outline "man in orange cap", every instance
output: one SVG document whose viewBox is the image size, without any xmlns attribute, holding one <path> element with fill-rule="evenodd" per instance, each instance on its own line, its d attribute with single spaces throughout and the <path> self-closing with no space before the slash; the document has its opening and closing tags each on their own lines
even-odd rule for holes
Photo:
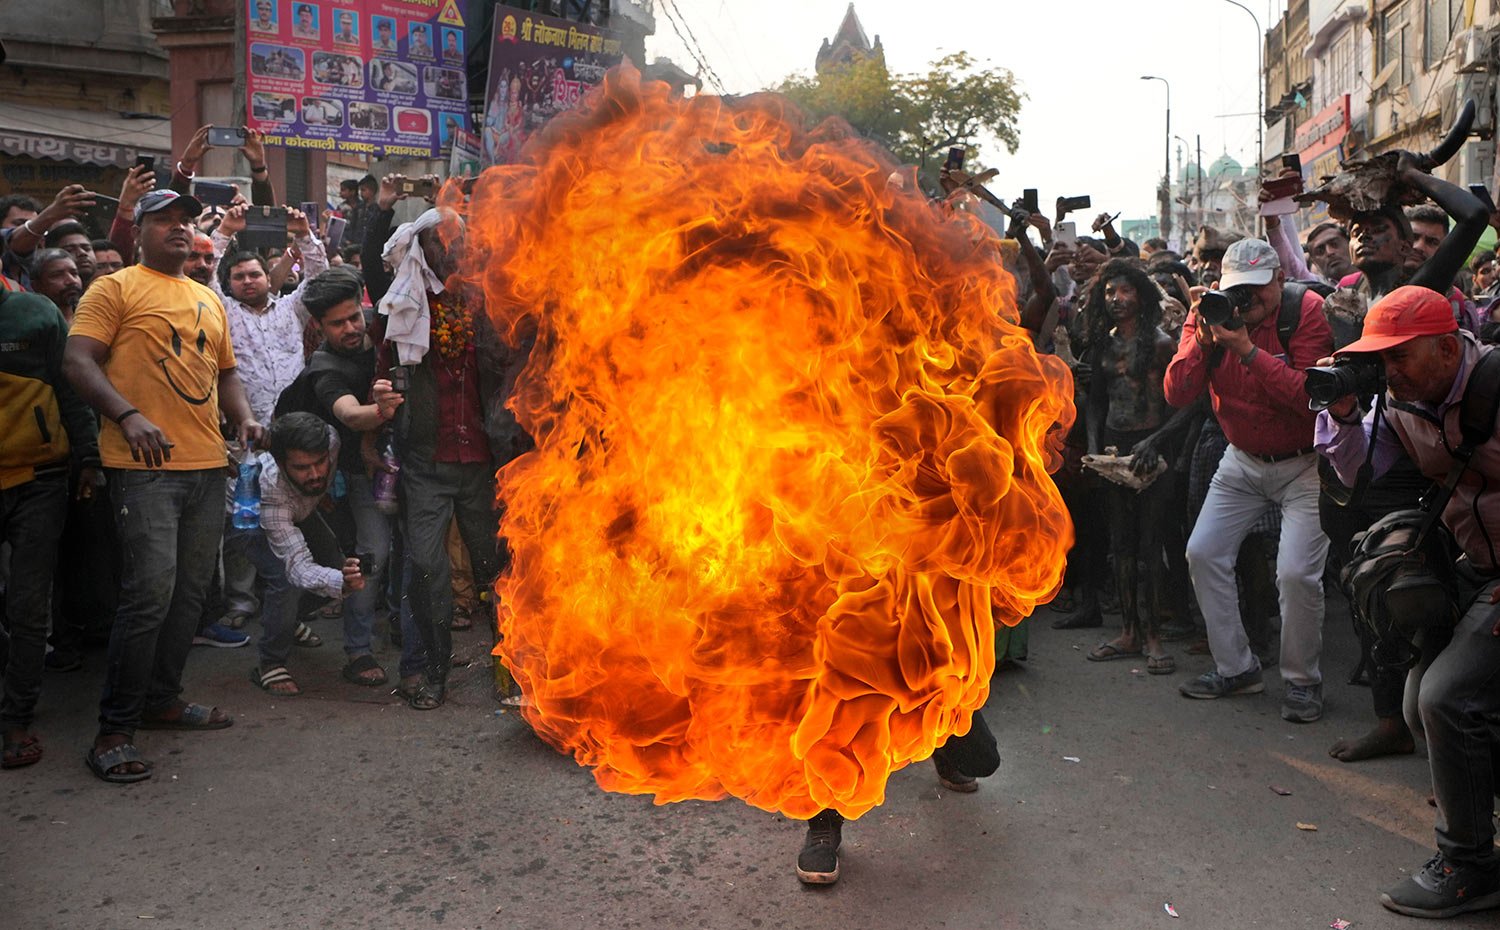
<svg viewBox="0 0 1500 930">
<path fill-rule="evenodd" d="M 1463 551 L 1479 592 L 1441 652 L 1424 642 L 1425 673 L 1419 666 L 1407 683 L 1408 723 L 1426 737 L 1438 819 L 1436 830 L 1438 852 L 1424 867 L 1381 894 L 1380 901 L 1386 908 L 1415 917 L 1445 917 L 1500 906 L 1500 862 L 1495 851 L 1492 813 L 1496 782 L 1491 759 L 1497 743 L 1491 720 L 1500 709 L 1500 529 L 1500 439 L 1493 435 L 1473 453 L 1469 468 L 1445 505 L 1441 518 Z M 1404 285 L 1373 304 L 1365 319 L 1362 336 L 1339 353 L 1378 353 L 1388 386 L 1384 416 L 1390 427 L 1377 430 L 1374 450 L 1368 448 L 1375 412 L 1360 417 L 1355 396 L 1341 397 L 1318 416 L 1316 446 L 1351 487 L 1369 452 L 1373 475 L 1382 475 L 1403 456 L 1409 457 L 1427 478 L 1442 482 L 1455 462 L 1447 440 L 1459 441 L 1462 400 L 1479 359 L 1492 350 L 1458 328 L 1448 298 L 1429 288 Z M 1410 716 L 1414 696 L 1419 720 Z"/>
</svg>

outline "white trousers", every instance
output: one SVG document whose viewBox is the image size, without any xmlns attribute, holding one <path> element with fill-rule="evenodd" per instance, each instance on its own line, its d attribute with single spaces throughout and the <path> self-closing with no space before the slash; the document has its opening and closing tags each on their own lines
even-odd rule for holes
<svg viewBox="0 0 1500 930">
<path fill-rule="evenodd" d="M 1241 543 L 1270 504 L 1281 507 L 1282 523 L 1277 564 L 1277 583 L 1282 624 L 1280 664 L 1283 679 L 1290 685 L 1321 684 L 1320 659 L 1324 613 L 1323 571 L 1329 543 L 1319 524 L 1317 454 L 1311 453 L 1275 463 L 1266 463 L 1230 445 L 1222 458 L 1187 546 L 1187 559 L 1194 590 L 1205 619 L 1209 643 L 1218 673 L 1228 678 L 1257 668 L 1240 615 L 1235 566 Z"/>
</svg>

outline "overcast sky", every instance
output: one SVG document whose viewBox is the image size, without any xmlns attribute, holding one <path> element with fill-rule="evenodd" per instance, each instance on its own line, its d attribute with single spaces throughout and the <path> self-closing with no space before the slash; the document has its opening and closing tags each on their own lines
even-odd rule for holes
<svg viewBox="0 0 1500 930">
<path fill-rule="evenodd" d="M 1210 163 L 1226 150 L 1245 166 L 1255 163 L 1258 33 L 1249 15 L 1224 0 L 1065 0 L 1039 3 L 1004 0 L 988 4 L 953 4 L 949 16 L 940 12 L 945 6 L 881 0 L 857 0 L 856 11 L 871 39 L 880 34 L 892 71 L 917 71 L 945 53 L 962 50 L 989 64 L 1011 70 L 1026 96 L 1020 116 L 1020 147 L 1013 157 L 1002 149 L 984 152 L 986 163 L 1001 170 L 992 188 L 1010 198 L 1024 187 L 1038 187 L 1043 205 L 1062 195 L 1091 194 L 1095 206 L 1133 218 L 1155 214 L 1155 188 L 1162 171 L 1166 95 L 1161 83 L 1138 80 L 1143 73 L 1164 77 L 1171 83 L 1172 131 L 1189 142 L 1184 158 L 1191 161 L 1195 135 L 1201 135 L 1205 161 Z M 697 68 L 674 29 L 668 6 L 675 8 L 729 92 L 749 92 L 773 85 L 788 73 L 812 73 L 813 59 L 824 37 L 832 38 L 846 10 L 847 0 L 656 0 L 656 35 L 647 41 L 648 56 L 668 56 L 690 73 Z M 1243 0 L 1265 26 L 1285 4 L 1279 0 Z M 1178 142 L 1172 141 L 1172 169 L 1176 171 Z"/>
</svg>

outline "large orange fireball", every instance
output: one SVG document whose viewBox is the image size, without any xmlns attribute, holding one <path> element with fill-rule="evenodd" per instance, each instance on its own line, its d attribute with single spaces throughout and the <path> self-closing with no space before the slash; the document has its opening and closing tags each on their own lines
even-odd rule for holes
<svg viewBox="0 0 1500 930">
<path fill-rule="evenodd" d="M 813 130 L 779 97 L 679 99 L 630 71 L 615 73 L 576 110 L 557 118 L 531 141 L 522 164 L 488 170 L 470 203 L 469 274 L 502 332 L 537 339 L 510 403 L 538 445 L 497 475 L 513 565 L 498 583 L 501 654 L 530 702 L 525 716 L 541 736 L 592 768 L 601 787 L 670 800 L 735 798 L 801 819 L 829 807 L 855 818 L 881 802 L 889 775 L 967 729 L 988 694 L 996 623 L 1015 624 L 1057 589 L 1072 530 L 1049 471 L 1058 427 L 1073 419 L 1067 368 L 1037 352 L 1016 322 L 1014 283 L 1000 266 L 998 238 L 966 213 L 952 214 L 887 181 L 893 166 L 879 150 L 828 124 Z"/>
</svg>

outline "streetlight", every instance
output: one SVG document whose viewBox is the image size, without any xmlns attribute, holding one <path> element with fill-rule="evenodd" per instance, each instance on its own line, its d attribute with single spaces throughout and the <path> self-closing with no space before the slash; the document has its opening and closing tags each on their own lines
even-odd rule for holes
<svg viewBox="0 0 1500 930">
<path fill-rule="evenodd" d="M 1160 200 L 1161 206 L 1161 234 L 1164 239 L 1169 238 L 1171 230 L 1170 207 L 1170 180 L 1171 176 L 1170 155 L 1171 127 L 1170 85 L 1166 78 L 1146 75 L 1141 76 L 1141 80 L 1161 81 L 1166 89 L 1166 120 L 1164 150 L 1164 169 L 1162 193 Z"/>
<path fill-rule="evenodd" d="M 1264 82 L 1263 47 L 1265 35 L 1258 18 L 1252 10 L 1236 0 L 1223 0 L 1245 11 L 1254 21 L 1257 31 L 1257 111 L 1256 115 L 1257 137 L 1257 154 L 1256 177 L 1259 178 L 1262 174 L 1264 162 L 1263 141 L 1263 121 L 1265 112 L 1264 101 Z"/>
</svg>

